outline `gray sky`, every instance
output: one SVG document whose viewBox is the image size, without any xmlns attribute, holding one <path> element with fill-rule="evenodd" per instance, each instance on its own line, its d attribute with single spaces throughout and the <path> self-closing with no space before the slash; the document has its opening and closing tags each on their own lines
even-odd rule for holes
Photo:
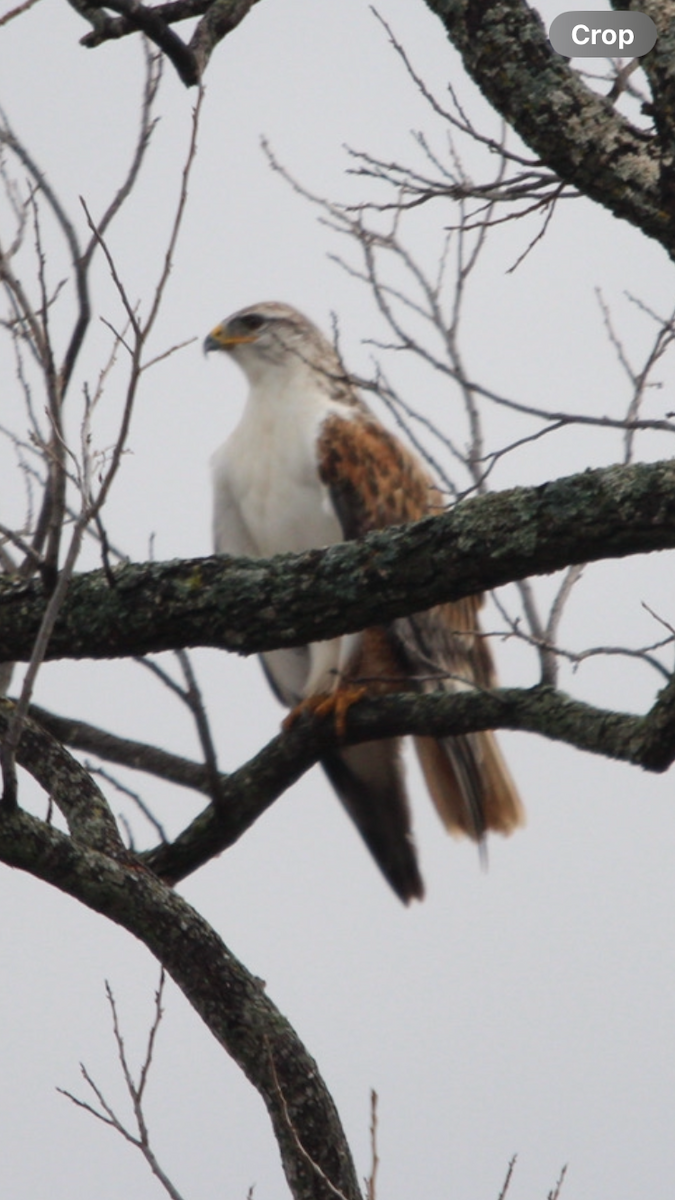
<svg viewBox="0 0 675 1200">
<path fill-rule="evenodd" d="M 675 1162 L 674 960 L 672 930 L 675 824 L 670 777 L 660 779 L 527 736 L 501 737 L 527 807 L 528 826 L 511 840 L 491 843 L 489 871 L 481 871 L 475 848 L 447 839 L 410 763 L 415 823 L 428 898 L 407 911 L 391 895 L 318 771 L 306 776 L 228 853 L 181 889 L 267 987 L 315 1056 L 341 1112 L 362 1176 L 369 1170 L 369 1091 L 379 1092 L 379 1200 L 497 1198 L 511 1155 L 519 1155 L 511 1199 L 544 1197 L 567 1162 L 566 1200 L 670 1200 Z M 415 160 L 410 130 L 423 128 L 440 155 L 446 134 L 416 91 L 366 2 L 262 1 L 212 59 L 187 220 L 154 344 L 157 352 L 190 336 L 199 340 L 146 375 L 125 462 L 106 515 L 111 538 L 135 559 L 172 557 L 210 552 L 209 456 L 239 418 L 245 387 L 234 365 L 202 358 L 199 343 L 214 324 L 239 306 L 265 298 L 291 301 L 328 330 L 335 312 L 348 366 L 367 374 L 374 352 L 362 340 L 384 333 L 368 291 L 327 256 L 350 251 L 265 163 L 260 135 L 310 191 L 358 199 L 367 185 L 346 175 L 345 143 L 387 159 Z M 82 1059 L 110 1099 L 124 1105 L 102 982 L 107 978 L 117 994 L 129 1047 L 140 1053 L 159 970 L 143 946 L 60 894 L 6 868 L 0 874 L 0 1091 L 0 1187 L 15 1200 L 161 1196 L 139 1155 L 54 1092 L 57 1085 L 82 1093 L 77 1066 Z M 624 293 L 666 314 L 672 303 L 672 270 L 662 250 L 604 212 L 579 199 L 560 208 L 545 239 L 514 274 L 507 271 L 539 227 L 522 223 L 497 231 L 466 296 L 465 357 L 473 378 L 525 403 L 622 415 L 630 393 L 604 332 L 594 289 L 600 286 L 636 367 L 652 345 L 655 329 Z M 82 230 L 79 194 L 100 214 L 131 154 L 142 75 L 141 48 L 129 40 L 88 53 L 76 43 L 87 29 L 66 5 L 44 3 L 0 30 L 0 102 Z M 286 1195 L 275 1144 L 261 1103 L 171 984 L 146 1114 L 161 1163 L 186 1198 L 240 1200 L 254 1183 L 256 1200 Z M 110 245 L 131 295 L 146 303 L 161 263 L 195 103 L 167 66 L 151 158 L 133 200 L 110 232 Z M 195 736 L 179 705 L 131 664 L 48 665 L 39 680 L 38 702 L 193 755 Z M 661 635 L 641 601 L 672 621 L 672 581 L 665 555 L 589 569 L 562 626 L 567 646 L 645 644 Z M 193 657 L 209 702 L 222 768 L 231 769 L 275 734 L 282 715 L 254 662 L 202 650 Z M 487 112 L 425 4 L 385 0 L 378 7 L 440 98 L 449 79 L 479 121 Z M 494 486 L 536 482 L 620 458 L 621 439 L 577 432 L 538 443 L 500 462 Z M 659 677 L 642 666 L 611 658 L 563 673 L 562 687 L 594 702 L 639 712 L 651 702 Z M 388 363 L 412 404 L 452 430 L 458 398 L 419 365 Z M 175 831 L 196 811 L 189 795 L 127 776 Z M 22 512 L 24 489 L 13 456 L 1 448 L 0 519 L 6 523 Z M 452 213 L 429 209 L 410 231 L 419 252 L 433 263 Z M 537 672 L 530 656 L 508 641 L 495 645 L 503 683 L 533 683 Z M 123 392 L 123 369 L 112 379 L 94 431 L 99 447 L 109 443 Z M 2 421 L 23 429 L 11 357 L 4 348 Z M 102 264 L 97 272 L 96 314 L 119 324 L 119 303 Z M 103 326 L 93 334 L 81 377 L 94 378 L 109 338 Z M 650 416 L 673 408 L 667 358 L 656 375 L 664 387 L 649 398 Z M 495 418 L 495 444 L 523 431 L 500 412 Z M 653 439 L 641 448 L 646 457 L 667 456 L 672 448 Z M 55 250 L 53 278 L 65 269 Z"/>
</svg>

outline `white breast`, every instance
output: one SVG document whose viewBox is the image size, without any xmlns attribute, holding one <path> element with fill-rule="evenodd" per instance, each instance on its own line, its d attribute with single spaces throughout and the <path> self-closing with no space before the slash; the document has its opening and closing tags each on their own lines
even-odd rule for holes
<svg viewBox="0 0 675 1200">
<path fill-rule="evenodd" d="M 219 518 L 225 518 L 228 504 L 235 510 L 250 540 L 250 552 L 266 557 L 283 552 L 297 552 L 342 541 L 342 532 L 332 507 L 328 493 L 317 474 L 316 445 L 319 427 L 327 412 L 326 396 L 307 396 L 306 402 L 288 404 L 283 396 L 271 396 L 266 388 L 264 402 L 252 391 L 241 421 L 227 442 L 217 451 L 212 460 L 215 496 L 215 524 L 218 551 L 230 549 L 218 535 Z M 232 552 L 247 552 L 233 546 Z"/>
<path fill-rule="evenodd" d="M 284 382 L 274 390 L 267 379 L 264 390 L 253 387 L 239 426 L 212 458 L 214 493 L 214 539 L 217 552 L 268 557 L 284 552 L 297 552 L 327 546 L 344 539 L 328 493 L 317 474 L 316 447 L 319 428 L 326 416 L 337 408 L 321 390 L 308 386 L 306 372 L 301 387 L 284 388 Z M 306 650 L 278 650 L 263 655 L 268 673 L 281 699 L 290 706 L 309 694 L 333 690 L 346 664 L 346 654 L 354 651 L 361 635 L 310 644 Z"/>
</svg>

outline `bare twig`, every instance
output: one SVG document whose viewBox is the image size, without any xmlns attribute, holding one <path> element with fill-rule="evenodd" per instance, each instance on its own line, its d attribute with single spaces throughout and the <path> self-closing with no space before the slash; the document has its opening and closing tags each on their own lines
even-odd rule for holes
<svg viewBox="0 0 675 1200">
<path fill-rule="evenodd" d="M 44 176 L 2 117 L 0 141 L 11 148 L 44 194 L 69 247 L 78 300 L 78 313 L 62 366 L 56 371 L 49 333 L 48 316 L 49 307 L 37 209 L 33 206 L 41 306 L 35 313 L 4 260 L 0 258 L 1 274 L 24 318 L 29 323 L 47 391 L 51 432 L 47 448 L 47 480 L 41 514 L 32 546 L 32 558 L 39 554 L 43 538 L 47 541 L 42 569 L 51 592 L 16 707 L 0 751 L 4 783 L 2 803 L 12 811 L 17 805 L 17 784 L 14 760 L 36 678 L 76 562 L 85 530 L 98 519 L 117 473 L 124 452 L 141 371 L 143 349 L 154 324 L 164 294 L 187 199 L 188 182 L 196 151 L 199 114 L 203 95 L 201 88 L 194 112 L 189 148 L 182 173 L 179 197 L 161 272 L 146 320 L 141 323 L 123 285 L 100 226 L 96 226 L 83 200 L 82 202 L 93 237 L 86 255 L 82 255 L 74 228 Z M 59 550 L 66 509 L 66 458 L 69 453 L 62 432 L 62 411 L 66 390 L 88 326 L 90 310 L 87 273 L 94 245 L 101 247 L 133 333 L 129 379 L 116 441 L 93 490 L 87 424 L 92 402 L 85 388 L 85 421 L 82 445 L 82 465 L 75 478 L 80 496 L 80 511 L 75 521 L 63 567 L 58 569 Z M 134 184 L 152 129 L 151 110 L 159 80 L 156 65 L 148 56 L 141 125 L 135 156 L 125 181 L 101 220 L 107 226 Z M 114 345 L 108 367 L 112 365 L 116 349 Z"/>
<path fill-rule="evenodd" d="M 377 1107 L 378 1105 L 378 1094 L 373 1088 L 370 1093 L 371 1109 L 370 1138 L 371 1154 L 371 1168 L 369 1176 L 365 1179 L 366 1195 L 366 1200 L 376 1200 L 377 1192 L 376 1187 L 377 1173 L 379 1165 L 379 1159 L 377 1141 L 378 1115 Z"/>
<path fill-rule="evenodd" d="M 108 206 L 96 224 L 96 234 L 92 233 L 92 237 L 83 255 L 83 264 L 86 269 L 93 255 L 95 248 L 133 189 L 139 174 L 157 122 L 153 112 L 162 77 L 162 56 L 151 54 L 146 43 L 144 43 L 146 70 L 145 81 L 141 105 L 139 130 L 131 162 L 125 178 Z"/>
<path fill-rule="evenodd" d="M 566 603 L 576 583 L 581 579 L 584 568 L 584 564 L 575 564 L 566 571 L 550 609 L 548 622 L 544 632 L 544 643 L 547 648 L 547 656 L 545 676 L 546 682 L 555 684 L 556 680 L 555 657 L 550 654 L 551 648 L 556 646 L 558 630 Z"/>
<path fill-rule="evenodd" d="M 138 793 L 125 785 L 102 767 L 86 762 L 86 768 L 93 775 L 97 775 L 108 782 L 118 791 L 129 798 L 151 825 L 162 843 L 169 843 L 164 827 L 154 815 Z M 130 849 L 134 850 L 130 829 L 127 823 L 127 831 L 129 835 Z"/>
<path fill-rule="evenodd" d="M 181 1195 L 160 1166 L 151 1148 L 147 1124 L 143 1108 L 143 1097 L 153 1060 L 156 1038 L 163 1015 L 162 1000 L 166 973 L 162 969 L 155 997 L 155 1012 L 148 1036 L 145 1054 L 136 1084 L 129 1065 L 118 1016 L 115 997 L 109 984 L 106 980 L 106 994 L 110 1008 L 118 1058 L 132 1107 L 136 1129 L 135 1133 L 120 1119 L 85 1066 L 81 1064 L 82 1076 L 95 1097 L 98 1107 L 75 1096 L 66 1089 L 57 1087 L 57 1091 L 77 1106 L 112 1128 L 142 1153 L 151 1170 L 172 1200 L 182 1200 Z"/>
<path fill-rule="evenodd" d="M 215 806 L 219 803 L 221 787 L 216 752 L 204 703 L 192 666 L 190 658 L 186 651 L 178 651 L 177 656 L 186 681 L 185 698 L 194 718 L 204 758 L 206 773 L 210 783 L 211 797 Z"/>
<path fill-rule="evenodd" d="M 21 695 L 17 703 L 11 723 L 0 747 L 0 763 L 2 767 L 4 784 L 1 804 L 9 811 L 13 811 L 17 804 L 17 782 L 15 766 L 15 757 L 38 671 L 42 664 L 48 643 L 78 557 L 85 526 L 89 519 L 89 514 L 85 512 L 75 526 L 64 564 L 46 608 L 34 646 L 33 653 L 24 678 Z"/>
<path fill-rule="evenodd" d="M 567 1165 L 564 1165 L 561 1170 L 558 1180 L 553 1190 L 549 1194 L 547 1200 L 559 1200 L 565 1178 L 567 1171 Z"/>
<path fill-rule="evenodd" d="M 21 15 L 31 8 L 38 0 L 24 0 L 24 2 L 0 16 L 0 26 L 7 24 L 8 22 L 16 17 Z"/>
<path fill-rule="evenodd" d="M 517 1160 L 517 1156 L 513 1155 L 508 1165 L 506 1176 L 499 1194 L 498 1200 L 505 1200 L 511 1183 Z"/>
</svg>

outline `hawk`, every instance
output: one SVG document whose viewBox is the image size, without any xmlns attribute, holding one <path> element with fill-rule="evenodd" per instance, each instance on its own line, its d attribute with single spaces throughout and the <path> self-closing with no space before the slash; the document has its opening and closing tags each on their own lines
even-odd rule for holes
<svg viewBox="0 0 675 1200">
<path fill-rule="evenodd" d="M 419 458 L 380 423 L 352 386 L 332 345 L 308 319 L 287 304 L 266 301 L 240 310 L 217 326 L 204 341 L 205 351 L 224 351 L 246 374 L 250 391 L 240 423 L 212 458 L 214 493 L 215 552 L 258 557 L 328 546 L 387 526 L 413 521 L 442 508 L 442 497 Z M 360 684 L 369 696 L 408 689 L 425 692 L 494 686 L 495 674 L 489 647 L 477 628 L 482 597 L 474 596 L 352 635 L 262 654 L 263 669 L 278 699 L 290 708 L 330 695 L 334 704 Z M 322 759 L 322 767 L 390 885 L 404 902 L 423 897 L 424 887 L 417 862 L 398 738 L 330 750 Z M 524 820 L 519 796 L 491 731 L 446 738 L 415 737 L 416 750 L 431 798 L 449 832 L 468 835 L 482 846 L 488 830 L 509 833 Z"/>
</svg>

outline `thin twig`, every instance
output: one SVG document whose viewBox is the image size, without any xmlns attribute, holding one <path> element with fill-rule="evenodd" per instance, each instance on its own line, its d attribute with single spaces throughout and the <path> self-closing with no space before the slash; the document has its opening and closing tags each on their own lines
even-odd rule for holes
<svg viewBox="0 0 675 1200">
<path fill-rule="evenodd" d="M 499 1194 L 498 1200 L 505 1200 L 511 1183 L 517 1160 L 517 1155 L 513 1155 L 508 1165 L 506 1176 Z"/>
<path fill-rule="evenodd" d="M 377 1142 L 378 1114 L 377 1108 L 378 1104 L 378 1096 L 375 1090 L 371 1089 L 370 1097 L 371 1105 L 370 1139 L 371 1155 L 371 1168 L 369 1176 L 365 1179 L 366 1193 L 366 1200 L 376 1200 L 376 1184 L 379 1161 Z"/>
<path fill-rule="evenodd" d="M 24 0 L 24 2 L 1 16 L 0 17 L 0 26 L 3 26 L 16 17 L 21 15 L 31 8 L 38 0 Z"/>
<path fill-rule="evenodd" d="M 98 1108 L 61 1087 L 56 1090 L 75 1105 L 112 1128 L 142 1153 L 151 1170 L 172 1200 L 182 1200 L 181 1195 L 160 1166 L 150 1144 L 148 1129 L 143 1108 L 143 1096 L 153 1061 L 156 1039 L 163 1015 L 162 1000 L 166 974 L 162 968 L 155 998 L 155 1013 L 148 1035 L 145 1054 L 140 1071 L 138 1083 L 135 1083 L 129 1064 L 118 1016 L 115 998 L 109 983 L 105 982 L 106 994 L 111 1013 L 112 1023 L 118 1058 L 133 1111 L 137 1132 L 132 1132 L 118 1116 L 85 1066 L 80 1064 L 82 1076 L 96 1098 Z"/>
</svg>

